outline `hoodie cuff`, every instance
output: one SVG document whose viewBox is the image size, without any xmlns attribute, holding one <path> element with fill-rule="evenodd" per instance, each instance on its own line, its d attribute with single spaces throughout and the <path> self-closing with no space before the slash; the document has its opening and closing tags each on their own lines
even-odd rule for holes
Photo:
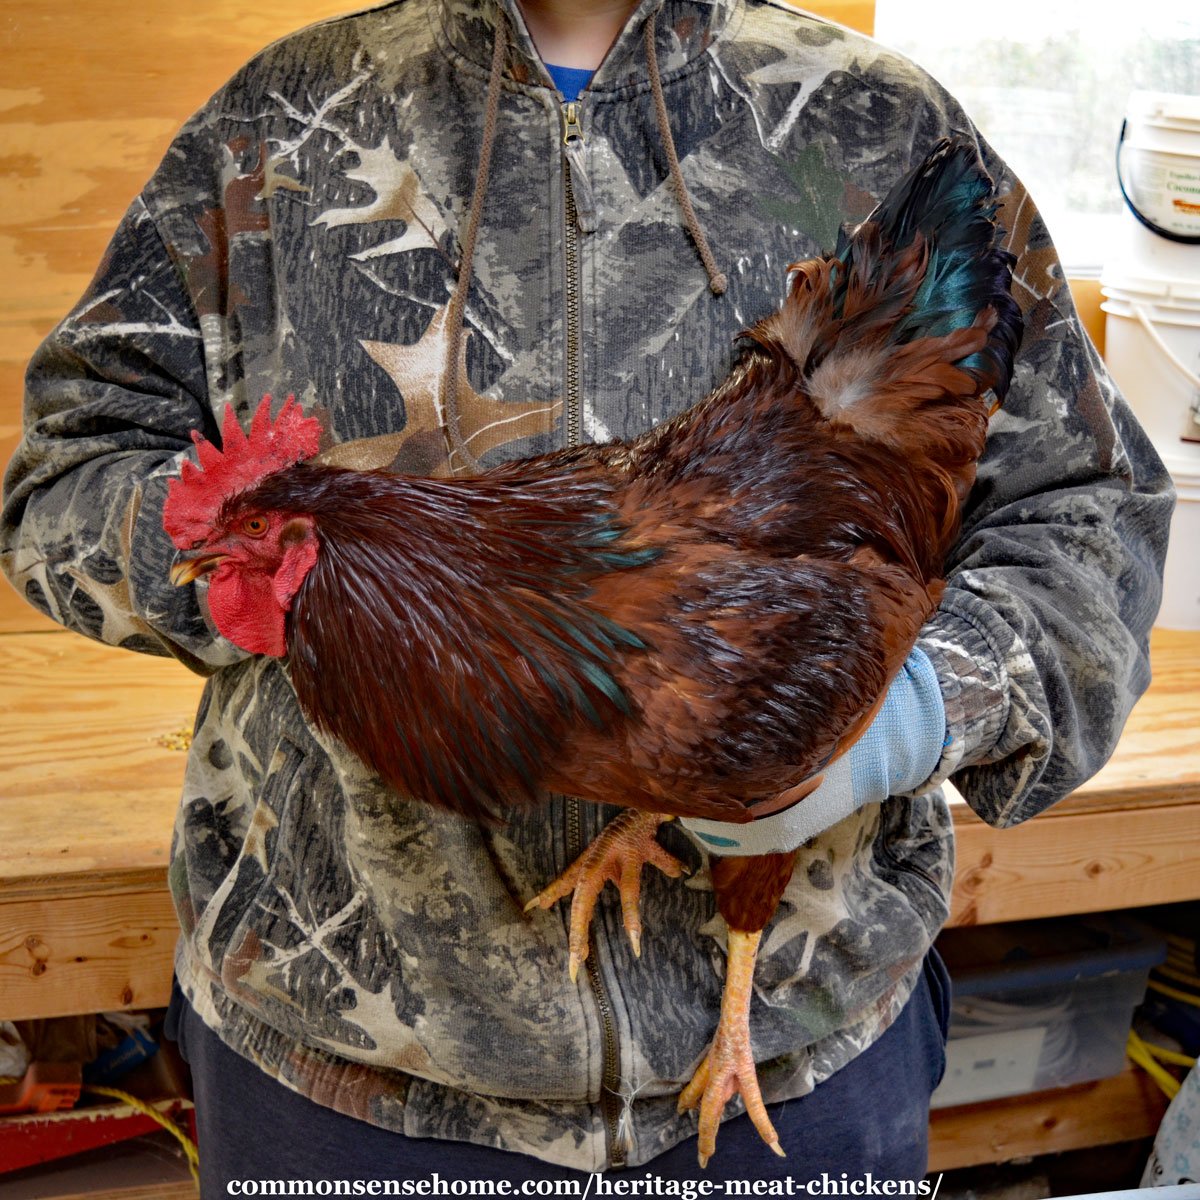
<svg viewBox="0 0 1200 1200">
<path fill-rule="evenodd" d="M 1003 660 L 981 629 L 964 615 L 940 608 L 921 632 L 917 644 L 926 654 L 936 674 L 945 710 L 946 738 L 940 759 L 929 778 L 919 790 L 925 792 L 941 785 L 958 770 L 987 760 L 1006 725 L 1009 706 L 1009 682 Z"/>
<path fill-rule="evenodd" d="M 742 824 L 697 818 L 681 818 L 680 823 L 706 853 L 722 857 L 745 857 L 790 852 L 855 812 L 862 805 L 855 799 L 852 779 L 853 769 L 849 754 L 844 754 L 830 765 L 820 786 L 809 796 L 781 811 L 751 822 Z"/>
</svg>

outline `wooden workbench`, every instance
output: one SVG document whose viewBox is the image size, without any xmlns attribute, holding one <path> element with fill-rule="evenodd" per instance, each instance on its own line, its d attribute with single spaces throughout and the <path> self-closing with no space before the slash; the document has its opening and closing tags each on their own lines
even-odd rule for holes
<svg viewBox="0 0 1200 1200">
<path fill-rule="evenodd" d="M 975 924 L 1158 904 L 1200 898 L 1200 634 L 1154 630 L 1151 645 L 1153 683 L 1132 712 L 1114 756 L 1100 772 L 1069 797 L 1026 824 L 1002 831 L 986 826 L 961 802 L 954 806 L 957 864 L 951 924 Z"/>
<path fill-rule="evenodd" d="M 166 886 L 169 841 L 184 763 L 181 733 L 190 728 L 202 683 L 178 664 L 109 649 L 64 632 L 0 634 L 0 1020 L 166 1004 L 177 928 Z M 962 803 L 955 806 L 958 862 L 951 923 L 979 923 L 1147 905 L 1200 897 L 1200 635 L 1156 631 L 1152 644 L 1155 684 L 1134 711 L 1113 761 L 1096 778 L 1036 821 L 1002 832 L 986 827 Z M 1141 1136 L 1154 1128 L 1163 1105 L 1141 1076 L 1130 1071 L 1112 1081 L 934 1114 L 931 1169 Z"/>
</svg>

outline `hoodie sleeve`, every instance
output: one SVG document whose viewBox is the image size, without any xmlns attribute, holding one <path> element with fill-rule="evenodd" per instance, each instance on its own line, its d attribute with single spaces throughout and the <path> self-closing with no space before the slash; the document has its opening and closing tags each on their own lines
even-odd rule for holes
<svg viewBox="0 0 1200 1200">
<path fill-rule="evenodd" d="M 38 609 L 72 630 L 111 644 L 153 654 L 177 656 L 193 668 L 206 673 L 246 656 L 213 632 L 199 606 L 196 588 L 174 588 L 167 577 L 175 549 L 160 524 L 167 482 L 191 448 L 190 431 L 216 435 L 208 395 L 204 344 L 195 299 L 142 194 L 125 215 L 86 294 L 39 348 L 27 369 L 23 437 L 5 476 L 0 534 L 0 565 L 19 592 Z M 160 190 L 169 185 L 171 161 L 183 161 L 182 136 L 155 177 Z"/>
<path fill-rule="evenodd" d="M 918 643 L 936 667 L 945 705 L 948 735 L 940 763 L 924 791 L 951 777 L 976 814 L 994 826 L 1014 825 L 1045 809 L 1094 774 L 1111 755 L 1130 710 L 1149 683 L 1148 634 L 1160 602 L 1162 568 L 1173 501 L 1170 477 L 1109 376 L 1079 320 L 1060 262 L 1030 196 L 1003 163 L 981 142 L 985 164 L 997 180 L 1009 248 L 1017 256 L 1013 290 L 1024 314 L 1025 330 L 1010 391 L 993 421 L 958 543 L 949 560 L 947 593 Z"/>
</svg>

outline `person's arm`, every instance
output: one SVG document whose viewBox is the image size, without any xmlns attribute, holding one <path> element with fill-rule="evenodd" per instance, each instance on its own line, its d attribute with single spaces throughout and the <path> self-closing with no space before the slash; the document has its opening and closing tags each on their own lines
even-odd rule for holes
<svg viewBox="0 0 1200 1200">
<path fill-rule="evenodd" d="M 213 633 L 199 607 L 196 589 L 171 587 L 167 574 L 175 551 L 160 522 L 167 481 L 191 447 L 191 429 L 214 435 L 204 348 L 195 295 L 168 249 L 143 193 L 127 212 L 86 295 L 38 349 L 27 372 L 24 437 L 6 473 L 0 527 L 0 565 L 21 595 L 51 618 L 89 637 L 143 652 L 176 655 L 198 670 L 211 670 L 246 656 Z M 160 191 L 190 142 L 186 133 L 178 140 L 156 178 Z"/>
<path fill-rule="evenodd" d="M 949 557 L 947 593 L 918 642 L 935 667 L 945 708 L 947 738 L 941 760 L 922 791 L 951 778 L 975 812 L 991 825 L 1011 826 L 1044 810 L 1098 771 L 1112 753 L 1130 710 L 1149 682 L 1148 634 L 1160 603 L 1162 570 L 1173 498 L 1170 477 L 1103 365 L 1079 320 L 1061 265 L 1031 198 L 1001 160 L 981 141 L 985 164 L 998 181 L 1009 248 L 1017 255 L 1013 291 L 1024 313 L 1025 330 L 1011 389 L 993 420 L 959 541 Z"/>
</svg>

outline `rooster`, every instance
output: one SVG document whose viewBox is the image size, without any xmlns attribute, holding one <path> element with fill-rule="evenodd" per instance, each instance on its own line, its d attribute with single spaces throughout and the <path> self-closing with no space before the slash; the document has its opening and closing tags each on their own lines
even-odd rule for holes
<svg viewBox="0 0 1200 1200">
<path fill-rule="evenodd" d="M 195 433 L 199 464 L 185 463 L 167 498 L 163 523 L 181 553 L 171 577 L 180 586 L 204 577 L 217 630 L 249 652 L 286 657 L 300 705 L 316 727 L 339 740 L 399 793 L 477 820 L 555 792 L 627 808 L 575 864 L 528 904 L 546 907 L 572 892 L 571 975 L 586 956 L 591 911 L 607 878 L 619 884 L 628 934 L 639 949 L 638 886 L 644 862 L 677 876 L 683 868 L 655 839 L 662 822 L 682 816 L 742 822 L 802 799 L 869 724 L 944 589 L 942 572 L 984 444 L 991 403 L 1004 397 L 1021 328 L 990 180 L 968 142 L 944 140 L 831 255 L 794 265 L 784 306 L 749 330 L 733 372 L 701 403 L 633 441 L 570 448 L 460 478 L 437 479 L 348 470 L 314 463 L 321 430 L 290 398 L 273 418 L 266 396 L 245 433 L 227 410 L 220 451 Z M 758 1090 L 748 1020 L 757 945 L 792 873 L 795 853 L 712 860 L 713 893 L 730 932 L 722 1011 L 712 1047 L 679 1102 L 700 1109 L 700 1163 L 707 1163 L 726 1102 L 738 1092 L 766 1144 L 783 1154 Z"/>
</svg>

